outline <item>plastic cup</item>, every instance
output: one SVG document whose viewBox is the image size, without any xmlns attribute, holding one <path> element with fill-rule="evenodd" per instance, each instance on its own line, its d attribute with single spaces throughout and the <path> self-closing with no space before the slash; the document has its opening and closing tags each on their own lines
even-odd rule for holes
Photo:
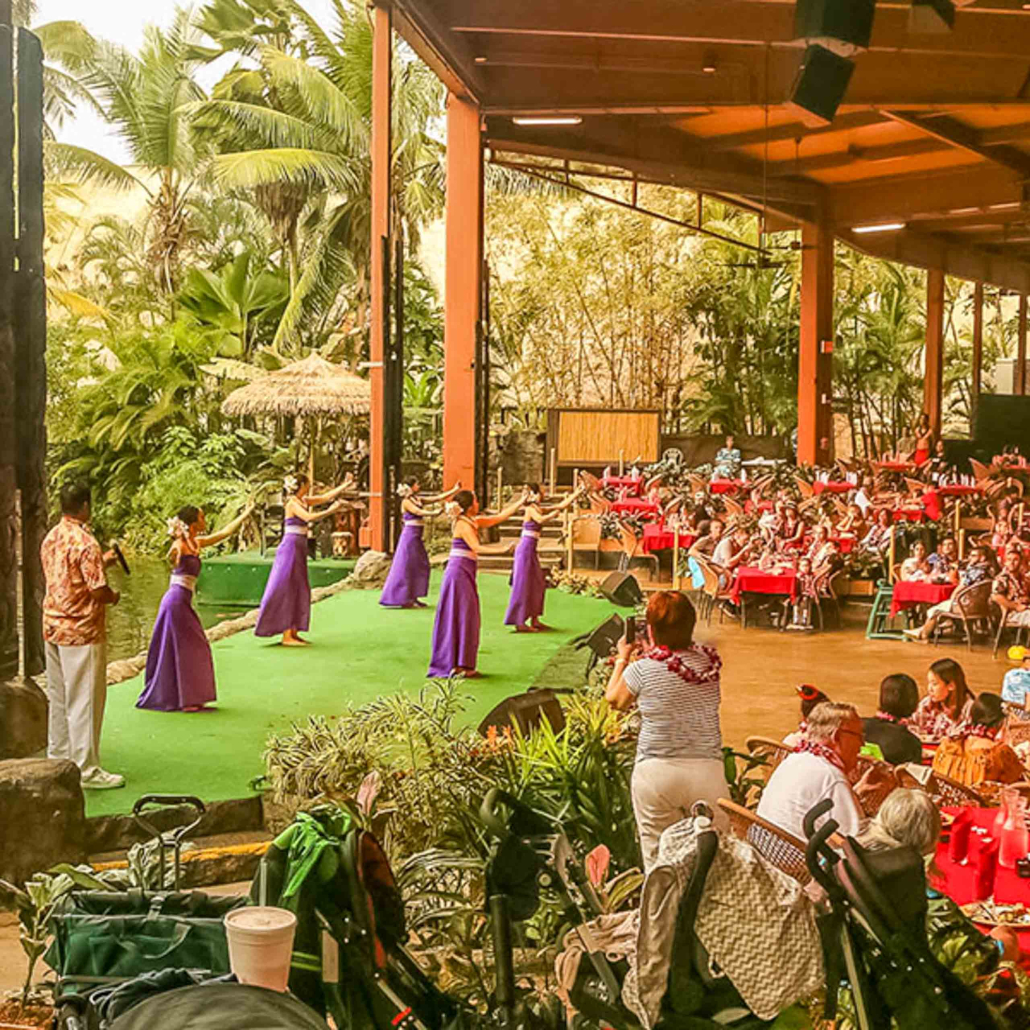
<svg viewBox="0 0 1030 1030">
<path fill-rule="evenodd" d="M 231 968 L 240 983 L 264 987 L 281 993 L 287 990 L 297 918 L 291 911 L 275 907 L 246 907 L 231 911 L 224 917 Z"/>
</svg>

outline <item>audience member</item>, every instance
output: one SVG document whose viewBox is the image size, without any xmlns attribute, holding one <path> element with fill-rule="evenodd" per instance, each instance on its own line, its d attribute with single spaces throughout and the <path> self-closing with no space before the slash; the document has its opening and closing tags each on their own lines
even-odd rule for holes
<svg viewBox="0 0 1030 1030">
<path fill-rule="evenodd" d="M 795 688 L 800 700 L 800 710 L 801 718 L 797 730 L 787 735 L 783 740 L 783 744 L 795 749 L 804 737 L 807 730 L 808 718 L 812 711 L 817 705 L 830 700 L 826 694 L 809 684 L 801 684 Z"/>
<path fill-rule="evenodd" d="M 863 719 L 866 743 L 877 744 L 885 761 L 892 765 L 899 765 L 909 762 L 920 763 L 922 758 L 922 745 L 918 738 L 906 728 L 905 721 L 913 715 L 919 702 L 918 688 L 914 679 L 905 673 L 895 673 L 884 678 L 880 684 L 879 707 L 875 717 Z"/>
<path fill-rule="evenodd" d="M 855 495 L 854 502 L 860 509 L 864 517 L 869 518 L 874 504 L 875 492 L 875 487 L 873 477 L 867 476 L 863 478 L 860 488 Z"/>
<path fill-rule="evenodd" d="M 991 579 L 997 572 L 993 554 L 987 546 L 981 546 L 974 549 L 967 564 L 959 574 L 959 585 L 963 587 L 972 586 L 978 583 Z M 942 613 L 949 613 L 953 611 L 953 598 L 928 608 L 927 618 L 922 626 L 904 630 L 905 635 L 912 639 L 925 640 L 930 638 Z"/>
<path fill-rule="evenodd" d="M 654 864 L 662 831 L 687 816 L 695 800 L 705 800 L 716 814 L 716 801 L 726 793 L 719 714 L 721 660 L 715 648 L 693 642 L 696 612 L 686 595 L 673 590 L 653 593 L 646 608 L 651 649 L 630 664 L 632 647 L 623 640 L 604 696 L 615 709 L 625 710 L 636 704 L 642 720 L 631 787 L 645 870 Z"/>
<path fill-rule="evenodd" d="M 723 523 L 717 519 L 713 519 L 706 523 L 702 522 L 698 527 L 698 537 L 688 553 L 692 556 L 704 558 L 709 561 L 713 560 L 714 553 L 723 535 Z"/>
<path fill-rule="evenodd" d="M 901 564 L 899 568 L 899 580 L 905 582 L 929 581 L 931 571 L 927 559 L 927 546 L 920 540 L 916 540 L 912 546 L 909 556 Z"/>
<path fill-rule="evenodd" d="M 713 472 L 713 479 L 727 479 L 732 480 L 738 478 L 742 467 L 742 458 L 741 451 L 735 447 L 734 435 L 728 434 L 725 440 L 725 446 L 717 452 Z"/>
<path fill-rule="evenodd" d="M 940 543 L 937 552 L 928 556 L 927 561 L 930 571 L 930 578 L 932 582 L 958 584 L 959 577 L 958 545 L 954 537 L 947 537 Z"/>
<path fill-rule="evenodd" d="M 968 687 L 962 666 L 951 658 L 936 660 L 929 668 L 927 677 L 928 691 L 917 707 L 910 721 L 910 727 L 923 738 L 937 740 L 962 732 L 969 720 L 974 698 Z"/>
<path fill-rule="evenodd" d="M 803 840 L 807 839 L 802 825 L 804 817 L 817 803 L 829 797 L 834 804 L 828 814 L 837 822 L 841 834 L 855 836 L 865 827 L 865 821 L 859 797 L 882 790 L 884 774 L 880 766 L 873 765 L 852 788 L 847 775 L 855 769 L 864 741 L 863 725 L 856 709 L 850 704 L 823 702 L 815 707 L 810 714 L 805 738 L 793 753 L 785 758 L 772 773 L 758 806 L 757 815 Z"/>
<path fill-rule="evenodd" d="M 1004 701 L 1011 704 L 1030 709 L 1030 648 L 1022 647 L 1015 647 L 1010 649 L 1009 656 L 1018 658 L 1020 665 L 1006 672 L 1003 679 L 1001 696 Z"/>
<path fill-rule="evenodd" d="M 1023 557 L 1021 551 L 1013 546 L 1006 550 L 1003 569 L 993 581 L 991 600 L 1003 611 L 1006 626 L 1019 627 L 1030 627 L 1030 596 L 1023 571 Z"/>
<path fill-rule="evenodd" d="M 875 522 L 866 535 L 860 542 L 860 549 L 881 558 L 886 555 L 889 549 L 893 525 L 891 512 L 886 509 L 881 509 L 876 513 Z"/>
<path fill-rule="evenodd" d="M 1005 724 L 1006 717 L 1000 696 L 990 693 L 981 693 L 971 707 L 969 722 L 962 734 L 942 741 L 934 756 L 933 771 L 968 786 L 974 786 L 985 781 L 1012 783 L 1025 779 L 1024 767 L 1010 746 L 999 739 Z"/>
</svg>

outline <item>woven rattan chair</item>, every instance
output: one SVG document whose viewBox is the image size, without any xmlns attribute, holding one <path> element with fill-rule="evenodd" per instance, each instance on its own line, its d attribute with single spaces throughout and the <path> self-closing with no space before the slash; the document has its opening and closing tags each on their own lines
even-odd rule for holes
<svg viewBox="0 0 1030 1030">
<path fill-rule="evenodd" d="M 957 624 L 961 626 L 966 638 L 968 649 L 972 650 L 973 631 L 974 627 L 990 636 L 993 619 L 990 602 L 992 583 L 989 580 L 959 588 L 952 596 L 950 610 L 939 614 L 937 618 L 931 639 L 935 646 L 938 642 L 944 623 Z"/>
<path fill-rule="evenodd" d="M 758 754 L 766 756 L 765 770 L 767 779 L 781 762 L 792 753 L 792 748 L 779 741 L 761 736 L 751 736 L 746 739 L 745 744 L 750 755 Z"/>
<path fill-rule="evenodd" d="M 871 768 L 875 766 L 879 767 L 889 774 L 884 780 L 883 786 L 875 792 L 866 794 L 858 799 L 866 816 L 871 818 L 875 816 L 884 801 L 898 786 L 898 779 L 895 769 L 887 763 L 878 761 L 869 757 L 860 755 L 849 779 L 854 785 Z"/>
<path fill-rule="evenodd" d="M 729 818 L 731 831 L 736 836 L 749 842 L 761 856 L 777 868 L 802 884 L 807 884 L 811 878 L 805 859 L 806 844 L 788 832 L 762 818 L 745 808 L 725 799 L 719 799 L 717 805 Z"/>
<path fill-rule="evenodd" d="M 712 612 L 719 602 L 730 600 L 732 591 L 721 587 L 718 573 L 712 565 L 701 556 L 695 555 L 695 560 L 701 570 L 704 581 L 702 592 L 708 597 L 707 612 L 707 621 L 710 625 Z M 720 606 L 720 622 L 723 622 L 723 612 Z"/>
<path fill-rule="evenodd" d="M 940 798 L 941 805 L 963 807 L 967 806 L 978 807 L 986 807 L 986 800 L 976 789 L 964 785 L 938 773 L 934 773 L 929 784 L 931 792 Z"/>
<path fill-rule="evenodd" d="M 654 579 L 657 580 L 659 571 L 659 560 L 656 554 L 646 552 L 641 549 L 641 538 L 628 526 L 620 521 L 620 535 L 623 548 L 623 556 L 620 562 L 621 571 L 628 571 L 634 560 L 642 560 L 647 564 L 653 563 L 654 569 Z"/>
</svg>

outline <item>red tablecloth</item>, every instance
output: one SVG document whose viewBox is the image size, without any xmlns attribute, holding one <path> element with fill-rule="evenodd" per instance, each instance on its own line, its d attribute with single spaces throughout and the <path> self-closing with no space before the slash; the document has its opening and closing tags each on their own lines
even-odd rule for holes
<svg viewBox="0 0 1030 1030">
<path fill-rule="evenodd" d="M 745 481 L 725 480 L 712 480 L 709 485 L 710 494 L 720 494 L 735 493 L 742 489 L 746 488 L 747 484 Z"/>
<path fill-rule="evenodd" d="M 743 566 L 738 569 L 732 585 L 732 596 L 734 603 L 739 603 L 741 593 L 757 593 L 789 596 L 792 600 L 796 600 L 798 591 L 798 578 L 794 571 L 779 573 L 767 573 L 756 567 Z"/>
<path fill-rule="evenodd" d="M 954 484 L 937 487 L 937 491 L 940 496 L 947 497 L 966 497 L 980 494 L 983 492 L 981 487 L 976 485 Z"/>
<path fill-rule="evenodd" d="M 853 550 L 857 542 L 855 537 L 851 536 L 839 537 L 841 536 L 830 536 L 831 541 L 837 544 L 840 554 L 850 554 Z M 812 543 L 814 538 L 810 536 L 806 536 L 800 544 L 786 545 L 794 548 L 808 550 Z"/>
<path fill-rule="evenodd" d="M 933 605 L 941 603 L 950 598 L 957 587 L 953 584 L 937 584 L 921 581 L 905 582 L 894 583 L 890 614 L 893 618 L 900 611 L 922 604 Z"/>
<path fill-rule="evenodd" d="M 845 494 L 858 487 L 848 482 L 826 482 L 816 481 L 813 485 L 813 491 L 816 496 L 824 492 L 828 492 L 836 494 Z"/>
<path fill-rule="evenodd" d="M 636 514 L 645 516 L 657 516 L 660 507 L 655 503 L 640 499 L 628 499 L 621 501 L 613 502 L 611 507 L 612 511 L 618 514 Z"/>
<path fill-rule="evenodd" d="M 639 495 L 643 485 L 643 479 L 626 476 L 610 476 L 602 478 L 601 483 L 603 488 L 611 488 L 617 490 L 625 489 L 630 490 L 633 496 Z"/>
<path fill-rule="evenodd" d="M 642 549 L 646 554 L 661 550 L 672 550 L 675 545 L 675 538 L 673 530 L 665 528 L 655 524 L 644 526 L 642 541 Z M 679 546 L 681 550 L 689 550 L 697 538 L 695 534 L 680 530 L 679 535 Z"/>
<path fill-rule="evenodd" d="M 895 522 L 909 521 L 910 522 L 924 522 L 927 518 L 927 513 L 920 509 L 902 509 L 894 511 L 893 516 Z"/>
<path fill-rule="evenodd" d="M 975 890 L 975 872 L 971 864 L 963 865 L 951 861 L 948 856 L 949 844 L 943 842 L 938 845 L 935 862 L 943 875 L 939 878 L 931 877 L 930 884 L 933 888 L 947 895 L 959 905 L 964 905 L 977 900 Z M 997 866 L 994 883 L 994 899 L 1002 904 L 1019 902 L 1030 907 L 1030 880 L 1020 879 L 1015 870 Z M 969 809 L 973 814 L 974 824 L 991 830 L 1000 809 L 988 809 Z M 1030 954 L 1030 927 L 1016 930 L 1024 956 Z M 941 810 L 953 815 L 966 809 L 948 807 Z M 984 932 L 989 933 L 993 926 L 982 924 L 977 924 Z"/>
<path fill-rule="evenodd" d="M 875 462 L 874 467 L 882 471 L 903 472 L 916 470 L 918 467 L 914 462 Z"/>
</svg>

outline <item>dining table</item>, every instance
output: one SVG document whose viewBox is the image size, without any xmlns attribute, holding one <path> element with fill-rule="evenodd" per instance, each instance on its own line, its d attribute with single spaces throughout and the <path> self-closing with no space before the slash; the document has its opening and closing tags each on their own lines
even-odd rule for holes
<svg viewBox="0 0 1030 1030">
<path fill-rule="evenodd" d="M 653 553 L 658 551 L 674 549 L 677 545 L 677 534 L 678 536 L 678 546 L 681 551 L 689 550 L 696 540 L 698 535 L 688 530 L 679 529 L 678 533 L 671 527 L 667 527 L 657 524 L 649 524 L 644 526 L 642 537 L 641 546 L 644 553 Z"/>
<path fill-rule="evenodd" d="M 718 479 L 713 479 L 709 484 L 709 492 L 714 495 L 736 493 L 747 488 L 747 482 L 742 480 Z"/>
<path fill-rule="evenodd" d="M 930 606 L 942 603 L 950 598 L 956 589 L 956 585 L 951 583 L 934 583 L 926 581 L 899 581 L 894 584 L 890 612 L 892 618 L 902 611 L 922 605 Z"/>
<path fill-rule="evenodd" d="M 819 495 L 825 492 L 841 495 L 846 494 L 852 490 L 858 490 L 858 485 L 843 481 L 816 481 L 813 485 L 813 491 L 814 495 Z"/>
<path fill-rule="evenodd" d="M 787 569 L 776 571 L 766 571 L 754 566 L 742 566 L 737 569 L 731 588 L 731 595 L 734 603 L 739 604 L 742 594 L 760 594 L 788 596 L 794 602 L 798 595 L 798 577 L 795 569 Z"/>
<path fill-rule="evenodd" d="M 602 488 L 607 489 L 613 489 L 617 491 L 626 490 L 633 496 L 638 496 L 641 492 L 644 481 L 642 477 L 622 476 L 606 476 L 601 479 Z"/>
<path fill-rule="evenodd" d="M 939 495 L 943 497 L 967 497 L 979 495 L 983 493 L 983 489 L 980 485 L 958 484 L 948 484 L 936 488 Z"/>
<path fill-rule="evenodd" d="M 611 503 L 611 510 L 616 514 L 639 515 L 646 517 L 657 517 L 660 508 L 657 503 L 638 498 L 629 498 Z"/>
</svg>

